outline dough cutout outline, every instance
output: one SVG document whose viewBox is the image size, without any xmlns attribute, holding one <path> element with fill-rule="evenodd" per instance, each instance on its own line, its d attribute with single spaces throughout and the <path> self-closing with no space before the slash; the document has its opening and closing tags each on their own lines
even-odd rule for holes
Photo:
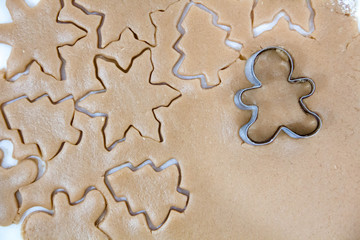
<svg viewBox="0 0 360 240">
<path fill-rule="evenodd" d="M 30 140 L 25 140 L 23 132 L 27 129 L 17 129 L 11 127 L 11 122 L 7 116 L 5 109 L 7 106 L 11 106 L 11 104 L 15 102 L 20 101 L 27 100 L 26 104 L 35 104 L 39 101 L 45 101 L 45 104 L 58 105 L 70 100 L 74 102 L 73 106 L 74 106 L 70 121 L 68 122 L 69 124 L 67 127 L 73 131 L 74 137 L 73 142 L 68 141 L 71 139 L 64 139 L 58 148 L 58 150 L 52 154 L 48 156 L 44 159 L 45 161 L 50 160 L 57 156 L 63 147 L 65 142 L 67 142 L 70 144 L 76 145 L 81 138 L 81 132 L 72 126 L 73 121 L 75 113 L 75 104 L 74 99 L 72 95 L 70 95 L 58 101 L 53 101 L 48 94 L 44 94 L 34 99 L 31 99 L 25 95 L 9 101 L 2 104 L 1 107 L 1 111 L 4 119 L 9 130 L 10 129 L 17 130 L 20 137 L 24 145 L 25 144 L 29 144 L 33 143 L 38 147 L 41 157 L 44 157 L 43 152 L 48 150 L 46 146 L 42 146 L 35 142 L 31 142 L 25 143 Z M 78 134 L 78 137 L 75 136 L 75 130 Z M 12 120 L 17 120 L 16 118 Z"/>
<path fill-rule="evenodd" d="M 131 162 L 124 163 L 105 172 L 104 179 L 105 184 L 116 202 L 125 202 L 128 211 L 131 216 L 135 216 L 141 214 L 145 216 L 147 224 L 151 231 L 155 231 L 162 227 L 167 220 L 172 210 L 182 213 L 186 210 L 189 203 L 190 197 L 190 192 L 187 190 L 180 187 L 182 178 L 180 165 L 178 161 L 173 158 L 158 167 L 150 160 L 147 160 L 135 167 Z M 175 165 L 179 173 L 177 187 L 176 191 L 181 194 L 186 196 L 187 198 L 184 208 L 178 208 L 174 206 L 171 206 L 166 217 L 159 226 L 154 226 L 148 214 L 145 210 L 141 210 L 136 212 L 132 211 L 132 210 L 126 197 L 118 197 L 113 189 L 109 180 L 108 181 L 108 176 L 121 170 L 125 168 L 129 168 L 133 172 L 134 172 L 142 168 L 147 165 L 151 166 L 155 172 L 160 172 L 166 169 L 171 166 Z"/>
<path fill-rule="evenodd" d="M 72 202 L 68 193 L 63 189 L 58 189 L 54 190 L 51 196 L 52 201 L 52 205 L 51 209 L 44 208 L 39 206 L 33 207 L 27 210 L 23 215 L 21 219 L 23 235 L 26 236 L 33 234 L 37 235 L 40 234 L 42 235 L 44 230 L 46 235 L 46 231 L 63 230 L 61 229 L 63 226 L 59 226 L 59 228 L 53 229 L 48 229 L 48 223 L 44 223 L 43 219 L 36 219 L 43 224 L 43 226 L 35 229 L 33 228 L 27 229 L 27 226 L 34 216 L 40 216 L 37 214 L 46 214 L 45 217 L 49 217 L 54 218 L 60 216 L 65 213 L 57 213 L 57 211 L 70 211 L 72 207 L 77 207 L 84 208 L 90 201 L 91 205 L 87 207 L 93 208 L 93 211 L 87 211 L 86 213 L 83 212 L 81 217 L 85 217 L 84 215 L 88 214 L 92 218 L 90 219 L 80 219 L 75 223 L 78 224 L 83 225 L 82 228 L 91 228 L 92 235 L 94 234 L 100 235 L 109 239 L 111 238 L 99 228 L 99 225 L 103 220 L 106 214 L 107 206 L 106 200 L 101 191 L 92 186 L 87 188 L 83 196 L 79 200 Z M 61 207 L 60 201 L 64 201 L 65 198 L 67 204 L 64 210 L 64 206 Z M 83 238 L 87 237 L 87 231 L 79 231 L 83 234 Z M 95 219 L 94 220 L 93 224 L 88 225 L 87 221 L 92 221 L 91 219 Z M 101 207 L 99 210 L 99 205 L 99 200 L 101 200 Z M 89 194 L 92 200 L 87 201 Z M 65 231 L 65 235 L 72 234 L 66 231 Z M 96 217 L 93 212 L 96 208 Z M 80 205 L 84 202 L 84 206 Z M 65 223 L 63 227 L 67 227 Z M 75 217 L 70 216 L 71 219 Z M 72 223 L 67 222 L 68 225 Z M 95 205 L 96 201 L 98 204 Z M 26 231 L 29 230 L 29 233 Z"/>
<path fill-rule="evenodd" d="M 201 87 L 204 89 L 212 88 L 218 86 L 221 81 L 219 78 L 219 83 L 215 85 L 208 85 L 206 76 L 203 73 L 195 75 L 183 75 L 179 73 L 179 69 L 186 57 L 186 54 L 178 46 L 182 39 L 186 33 L 182 25 L 186 17 L 192 6 L 197 7 L 206 12 L 212 15 L 212 24 L 217 27 L 227 32 L 227 35 L 224 44 L 230 48 L 236 51 L 240 51 L 242 47 L 242 44 L 237 42 L 232 41 L 229 39 L 231 30 L 229 26 L 219 23 L 219 16 L 213 11 L 207 8 L 205 5 L 191 1 L 186 5 L 177 25 L 177 29 L 180 34 L 180 36 L 177 40 L 173 47 L 180 55 L 179 59 L 175 64 L 172 70 L 174 75 L 183 80 L 189 80 L 200 79 Z"/>
</svg>

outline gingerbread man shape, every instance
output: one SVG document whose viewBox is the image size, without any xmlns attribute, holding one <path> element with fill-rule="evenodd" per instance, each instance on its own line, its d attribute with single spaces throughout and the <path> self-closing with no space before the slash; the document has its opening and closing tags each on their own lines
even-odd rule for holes
<svg viewBox="0 0 360 240">
<path fill-rule="evenodd" d="M 272 143 L 276 138 L 279 134 L 282 131 L 291 137 L 297 139 L 304 138 L 308 138 L 316 134 L 320 130 L 322 123 L 320 116 L 316 113 L 310 110 L 306 105 L 303 100 L 313 95 L 315 91 L 315 84 L 313 80 L 309 78 L 305 77 L 297 78 L 292 78 L 294 68 L 294 64 L 293 59 L 289 52 L 280 47 L 272 46 L 262 49 L 255 53 L 247 60 L 245 68 L 245 77 L 254 85 L 251 87 L 242 89 L 237 92 L 234 98 L 235 105 L 242 110 L 251 110 L 252 112 L 250 120 L 244 125 L 240 129 L 239 134 L 243 141 L 248 144 L 256 146 L 265 145 Z M 262 87 L 262 83 L 256 76 L 254 68 L 256 61 L 261 54 L 270 50 L 275 50 L 280 52 L 284 54 L 287 58 L 290 66 L 290 70 L 287 79 L 288 82 L 293 83 L 300 83 L 307 82 L 311 85 L 311 90 L 308 94 L 304 95 L 299 98 L 299 103 L 302 110 L 307 114 L 311 115 L 316 119 L 317 125 L 315 129 L 311 132 L 306 134 L 300 134 L 292 130 L 288 127 L 284 125 L 280 125 L 272 136 L 264 141 L 256 141 L 250 138 L 248 133 L 250 128 L 255 122 L 258 118 L 258 114 L 259 110 L 258 106 L 254 105 L 249 105 L 245 104 L 242 100 L 243 94 L 247 91 L 257 89 Z"/>
</svg>

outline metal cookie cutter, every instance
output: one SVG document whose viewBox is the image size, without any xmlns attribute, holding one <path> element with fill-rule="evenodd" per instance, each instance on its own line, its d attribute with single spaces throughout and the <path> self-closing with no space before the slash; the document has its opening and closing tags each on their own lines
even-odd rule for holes
<svg viewBox="0 0 360 240">
<path fill-rule="evenodd" d="M 245 67 L 245 77 L 255 86 L 248 88 L 242 89 L 237 92 L 234 98 L 234 101 L 237 107 L 243 110 L 251 110 L 252 114 L 249 122 L 242 126 L 239 131 L 239 134 L 243 141 L 249 144 L 257 146 L 266 145 L 273 142 L 280 132 L 283 131 L 289 136 L 296 139 L 307 138 L 311 137 L 317 133 L 321 129 L 322 123 L 320 116 L 316 113 L 310 110 L 303 101 L 305 99 L 313 95 L 315 91 L 315 84 L 312 79 L 303 77 L 299 78 L 292 78 L 293 71 L 294 67 L 294 63 L 292 58 L 289 52 L 284 49 L 280 47 L 275 46 L 271 46 L 260 50 L 252 55 L 247 61 Z M 304 112 L 311 115 L 315 118 L 317 122 L 317 126 L 315 130 L 309 134 L 301 135 L 293 131 L 287 127 L 283 125 L 279 126 L 277 130 L 268 140 L 260 142 L 255 141 L 250 138 L 248 134 L 248 131 L 252 124 L 257 120 L 258 114 L 258 107 L 255 105 L 247 105 L 242 102 L 242 96 L 244 92 L 250 90 L 260 88 L 262 85 L 260 81 L 255 74 L 254 67 L 257 59 L 259 55 L 270 50 L 277 50 L 283 52 L 288 58 L 290 66 L 290 70 L 287 81 L 291 83 L 302 82 L 309 82 L 311 86 L 311 91 L 310 93 L 299 98 L 299 103 Z"/>
</svg>

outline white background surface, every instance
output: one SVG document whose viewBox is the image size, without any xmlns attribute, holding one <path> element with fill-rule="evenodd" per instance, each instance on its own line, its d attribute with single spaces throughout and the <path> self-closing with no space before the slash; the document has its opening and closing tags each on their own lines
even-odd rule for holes
<svg viewBox="0 0 360 240">
<path fill-rule="evenodd" d="M 20 224 L 14 224 L 7 227 L 0 227 L 0 240 L 22 240 L 21 233 L 21 228 Z M 6 68 L 6 63 L 9 56 L 11 52 L 11 47 L 8 45 L 0 43 L 0 69 Z M 12 21 L 11 16 L 9 12 L 6 7 L 6 0 L 0 0 L 0 23 L 8 23 Z M 262 32 L 270 29 L 275 26 L 278 20 L 274 19 L 273 23 L 265 24 L 256 30 L 257 31 Z M 41 0 L 24 0 L 30 7 L 34 7 Z M 360 30 L 360 0 L 356 0 L 359 2 L 357 4 L 358 8 L 356 14 L 359 24 L 359 32 Z"/>
</svg>

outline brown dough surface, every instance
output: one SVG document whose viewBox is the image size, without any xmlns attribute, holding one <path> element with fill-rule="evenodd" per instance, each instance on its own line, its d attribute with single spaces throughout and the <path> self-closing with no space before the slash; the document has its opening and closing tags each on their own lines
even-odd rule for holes
<svg viewBox="0 0 360 240">
<path fill-rule="evenodd" d="M 181 101 L 176 101 L 164 115 L 157 113 L 163 125 L 164 133 L 167 143 L 175 142 L 182 134 L 187 141 L 182 144 L 182 149 L 173 154 L 180 159 L 194 159 L 184 162 L 184 186 L 189 185 L 192 196 L 185 216 L 193 216 L 192 221 L 188 222 L 176 216 L 170 216 L 166 226 L 155 233 L 160 237 L 173 237 L 170 232 L 180 228 L 185 230 L 176 239 L 192 238 L 194 232 L 206 239 L 253 239 L 357 239 L 360 232 L 353 226 L 358 224 L 359 194 L 357 183 L 359 179 L 358 146 L 357 121 L 359 113 L 356 108 L 358 74 L 349 74 L 348 64 L 354 60 L 350 55 L 358 54 L 346 52 L 346 47 L 358 33 L 354 22 L 348 17 L 334 13 L 320 4 L 315 6 L 317 30 L 314 34 L 315 40 L 304 38 L 296 32 L 288 30 L 288 25 L 283 24 L 255 39 L 248 56 L 262 46 L 277 45 L 283 46 L 293 54 L 296 66 L 294 76 L 308 76 L 314 79 L 317 85 L 317 91 L 307 102 L 312 109 L 320 113 L 325 124 L 317 136 L 306 140 L 290 140 L 286 135 L 279 136 L 273 144 L 259 148 L 240 143 L 237 131 L 248 119 L 244 112 L 233 110 L 233 96 L 236 91 L 249 85 L 243 74 L 244 64 L 240 61 L 221 72 L 222 85 L 209 91 L 183 94 Z M 193 118 L 201 113 L 201 118 Z M 210 210 L 204 214 L 203 208 Z M 208 232 L 208 226 L 212 226 L 212 230 Z M 203 200 L 195 201 L 198 196 Z M 196 129 L 195 135 L 191 129 Z"/>
<path fill-rule="evenodd" d="M 180 56 L 173 48 L 180 35 L 176 27 L 187 1 L 140 1 L 124 1 L 128 5 L 112 2 L 75 0 L 85 8 L 78 8 L 67 0 L 59 15 L 59 20 L 72 22 L 87 31 L 87 35 L 72 46 L 60 47 L 59 52 L 66 61 L 65 68 L 66 78 L 62 82 L 42 72 L 47 67 L 39 59 L 31 65 L 29 74 L 12 83 L 3 81 L 4 86 L 19 86 L 18 91 L 9 92 L 2 102 L 24 95 L 31 99 L 47 92 L 53 101 L 74 94 L 76 101 L 89 90 L 106 89 L 102 92 L 91 95 L 77 103 L 91 112 L 107 113 L 108 117 L 91 117 L 77 111 L 67 125 L 83 132 L 78 142 L 65 142 L 60 152 L 48 162 L 46 171 L 40 179 L 19 189 L 23 199 L 20 215 L 31 207 L 40 205 L 49 209 L 56 208 L 54 217 L 44 213 L 34 213 L 25 220 L 24 235 L 37 239 L 53 237 L 53 232 L 64 238 L 88 238 L 92 232 L 94 238 L 133 239 L 317 239 L 359 239 L 360 235 L 360 151 L 359 144 L 360 94 L 360 39 L 356 21 L 333 7 L 328 0 L 311 1 L 315 14 L 315 30 L 308 38 L 290 29 L 287 21 L 282 18 L 273 29 L 253 38 L 251 26 L 272 20 L 277 12 L 284 10 L 296 24 L 308 29 L 309 12 L 305 1 L 259 1 L 253 10 L 255 22 L 251 22 L 252 1 L 229 0 L 225 1 L 199 1 L 219 15 L 219 22 L 231 26 L 230 38 L 243 44 L 241 51 L 234 51 L 225 45 L 227 32 L 212 25 L 211 15 L 196 7 L 192 8 L 183 23 L 186 33 L 178 45 L 187 54 L 180 74 L 189 75 L 204 73 L 216 87 L 204 90 L 198 80 L 188 81 L 179 79 L 172 74 L 172 68 Z M 271 145 L 256 147 L 243 143 L 238 132 L 241 126 L 248 122 L 251 112 L 240 110 L 234 105 L 234 95 L 238 90 L 251 86 L 244 74 L 245 60 L 260 49 L 272 45 L 283 47 L 291 53 L 295 61 L 294 77 L 306 76 L 314 80 L 317 88 L 315 94 L 304 101 L 310 109 L 320 114 L 324 124 L 319 133 L 311 138 L 296 140 L 281 133 Z M 116 202 L 105 184 L 105 172 L 127 162 L 137 166 L 149 159 L 158 167 L 173 157 L 177 160 L 181 168 L 181 187 L 191 192 L 187 209 L 182 213 L 172 211 L 163 226 L 151 232 L 143 214 L 131 216 L 125 202 Z M 258 104 L 261 110 L 255 130 L 250 133 L 261 139 L 272 133 L 278 124 L 288 124 L 300 131 L 314 128 L 313 120 L 307 118 L 296 103 L 299 96 L 309 91 L 307 84 L 289 85 L 286 81 L 288 67 L 272 51 L 259 59 L 256 71 L 264 82 L 264 87 L 248 94 L 246 101 Z M 130 206 L 136 210 L 147 209 L 155 223 L 161 222 L 170 206 L 184 207 L 173 186 L 179 174 L 168 169 L 156 173 L 149 167 L 134 172 L 123 169 L 111 176 L 111 183 L 117 194 L 128 196 Z M 84 201 L 71 207 L 68 201 L 75 202 L 81 199 L 90 185 L 99 190 L 87 194 Z M 59 143 L 34 132 L 34 139 L 48 139 L 39 147 Z M 15 119 L 25 128 L 29 128 L 26 117 Z M 57 105 L 49 105 L 47 117 L 52 117 Z M 69 197 L 60 192 L 52 199 L 52 193 L 59 188 L 67 192 Z M 63 133 L 63 129 L 52 123 L 54 132 Z M 86 15 L 87 10 L 105 14 L 105 18 L 96 14 Z M 106 212 L 99 224 L 94 224 L 106 207 Z M 122 141 L 107 149 L 115 141 L 124 137 Z M 30 82 L 34 87 L 19 87 Z M 10 133 L 3 138 L 14 139 Z M 98 29 L 102 35 L 102 40 L 98 39 Z M 5 222 L 11 222 L 11 215 Z"/>
</svg>

